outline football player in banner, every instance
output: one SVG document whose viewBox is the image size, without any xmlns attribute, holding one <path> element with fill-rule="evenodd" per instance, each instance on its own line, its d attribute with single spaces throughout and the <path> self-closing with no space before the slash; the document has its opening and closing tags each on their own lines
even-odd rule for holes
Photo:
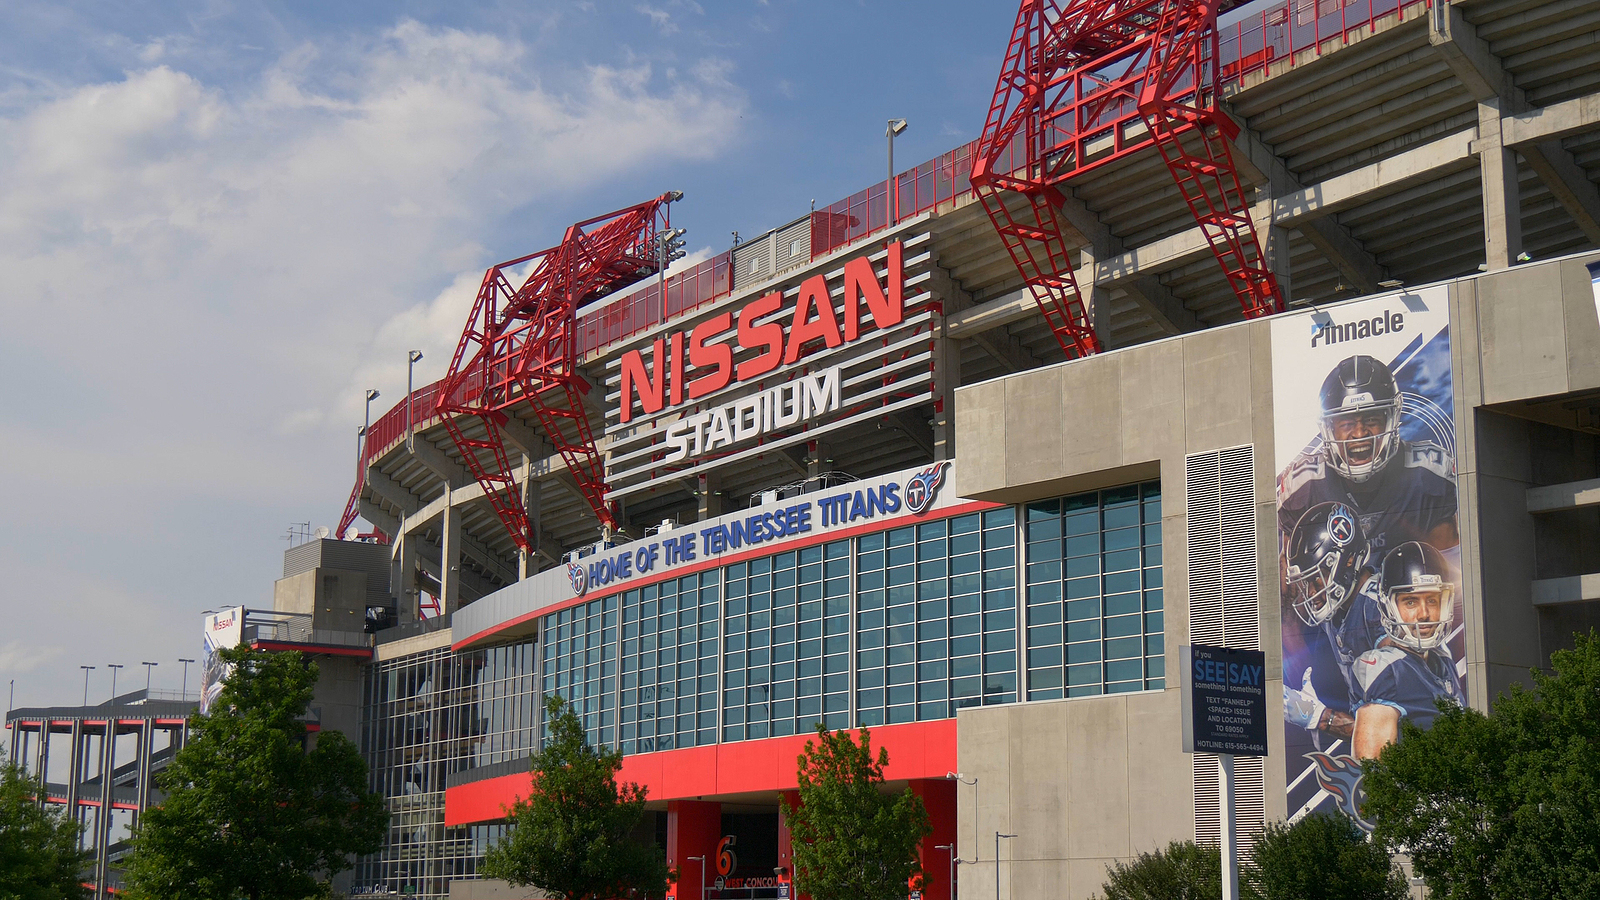
<svg viewBox="0 0 1600 900">
<path fill-rule="evenodd" d="M 1465 645 L 1459 591 L 1454 409 L 1446 292 L 1441 288 L 1382 297 L 1280 318 L 1272 326 L 1285 742 L 1290 817 L 1336 806 L 1360 821 L 1360 761 L 1398 738 L 1400 718 L 1430 725 L 1438 698 L 1464 704 Z"/>
</svg>

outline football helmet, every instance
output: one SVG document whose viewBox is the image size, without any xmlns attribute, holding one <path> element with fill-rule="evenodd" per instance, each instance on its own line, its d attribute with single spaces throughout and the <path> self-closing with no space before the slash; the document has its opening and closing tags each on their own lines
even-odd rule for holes
<svg viewBox="0 0 1600 900">
<path fill-rule="evenodd" d="M 1369 558 L 1369 547 L 1355 511 L 1343 503 L 1325 502 L 1310 507 L 1303 513 L 1289 535 L 1286 556 L 1287 591 L 1296 614 L 1309 626 L 1318 626 L 1328 621 L 1349 602 L 1356 589 L 1360 575 Z"/>
<path fill-rule="evenodd" d="M 1385 364 L 1370 356 L 1358 355 L 1342 360 L 1324 381 L 1319 394 L 1321 413 L 1320 425 L 1326 459 L 1330 467 L 1351 481 L 1361 484 L 1375 475 L 1400 451 L 1399 426 L 1402 406 L 1400 394 L 1393 375 Z"/>
<path fill-rule="evenodd" d="M 1391 639 L 1402 646 L 1417 651 L 1425 651 L 1442 646 L 1446 641 L 1454 615 L 1454 597 L 1456 586 L 1451 580 L 1450 566 L 1439 551 L 1427 543 L 1412 541 L 1400 545 L 1388 553 L 1383 560 L 1380 577 L 1381 613 L 1383 626 Z"/>
</svg>

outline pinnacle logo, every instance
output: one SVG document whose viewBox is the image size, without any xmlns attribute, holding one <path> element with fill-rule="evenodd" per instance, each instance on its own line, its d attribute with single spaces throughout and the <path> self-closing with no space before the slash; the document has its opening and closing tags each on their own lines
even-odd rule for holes
<svg viewBox="0 0 1600 900">
<path fill-rule="evenodd" d="M 928 511 L 934 503 L 944 482 L 950 463 L 940 462 L 912 477 L 905 486 L 905 500 L 908 510 L 915 515 L 921 516 Z"/>
<path fill-rule="evenodd" d="M 588 586 L 588 576 L 586 568 L 580 562 L 567 562 L 567 570 L 575 595 L 581 597 L 586 594 Z"/>
</svg>

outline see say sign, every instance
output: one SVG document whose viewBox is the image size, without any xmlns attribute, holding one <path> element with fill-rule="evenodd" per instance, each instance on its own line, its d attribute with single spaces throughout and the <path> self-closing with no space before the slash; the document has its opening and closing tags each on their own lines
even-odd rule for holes
<svg viewBox="0 0 1600 900">
<path fill-rule="evenodd" d="M 1264 652 L 1202 645 L 1181 646 L 1182 669 L 1187 694 L 1183 707 L 1183 751 L 1244 756 L 1267 756 L 1267 696 L 1265 688 L 1265 657 Z"/>
</svg>

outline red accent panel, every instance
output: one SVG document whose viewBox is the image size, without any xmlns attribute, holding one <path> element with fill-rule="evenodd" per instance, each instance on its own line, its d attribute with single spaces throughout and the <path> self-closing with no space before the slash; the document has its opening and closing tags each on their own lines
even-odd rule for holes
<svg viewBox="0 0 1600 900">
<path fill-rule="evenodd" d="M 910 788 L 921 797 L 928 812 L 933 831 L 921 844 L 920 858 L 924 873 L 923 900 L 950 900 L 950 860 L 949 851 L 938 849 L 939 845 L 956 846 L 957 799 L 955 781 L 940 778 L 911 781 Z"/>
<path fill-rule="evenodd" d="M 721 803 L 689 800 L 672 800 L 668 805 L 667 863 L 679 871 L 679 881 L 668 889 L 668 897 L 699 898 L 702 878 L 708 884 L 714 879 L 717 848 L 721 835 Z"/>
<path fill-rule="evenodd" d="M 625 756 L 618 781 L 640 783 L 652 800 L 675 800 L 747 792 L 793 790 L 796 786 L 797 758 L 811 736 L 795 736 Z M 886 726 L 870 730 L 874 746 L 887 749 L 891 762 L 885 774 L 889 780 L 940 779 L 956 768 L 956 719 Z M 528 776 L 522 773 L 447 788 L 445 825 L 453 826 L 502 818 L 503 810 L 528 789 Z"/>
<path fill-rule="evenodd" d="M 473 823 L 498 820 L 504 817 L 504 809 L 527 794 L 531 784 L 529 773 L 519 773 L 450 787 L 446 789 L 445 826 L 452 827 Z"/>
<path fill-rule="evenodd" d="M 372 653 L 371 648 L 270 641 L 257 641 L 250 644 L 252 650 L 281 651 L 300 651 L 309 654 L 352 657 L 370 660 Z"/>
</svg>

